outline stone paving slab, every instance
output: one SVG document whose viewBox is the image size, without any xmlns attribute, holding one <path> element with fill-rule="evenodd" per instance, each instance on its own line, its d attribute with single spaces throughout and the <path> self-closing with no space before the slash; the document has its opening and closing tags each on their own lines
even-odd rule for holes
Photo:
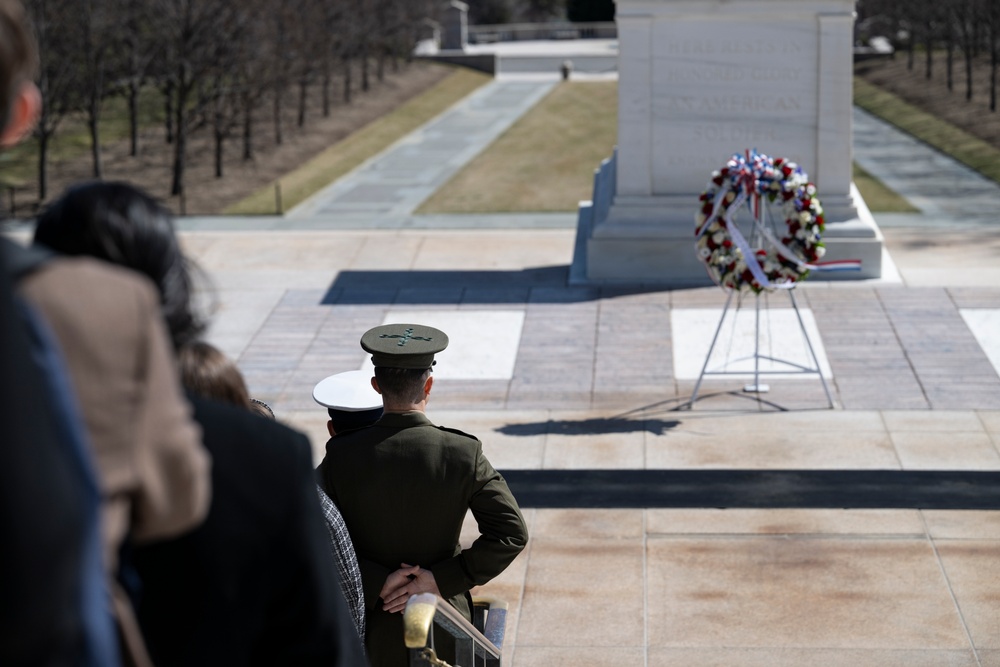
<svg viewBox="0 0 1000 667">
<path fill-rule="evenodd" d="M 909 510 L 569 510 L 527 510 L 532 542 L 511 568 L 483 590 L 502 595 L 510 603 L 509 628 L 513 642 L 508 658 L 515 665 L 705 664 L 710 665 L 932 666 L 993 664 L 1000 613 L 990 601 L 1000 592 L 1000 512 L 940 512 Z M 470 522 L 463 534 L 470 541 L 475 531 Z"/>
<path fill-rule="evenodd" d="M 556 85 L 555 81 L 494 80 L 480 88 L 445 112 L 288 212 L 286 217 L 294 219 L 326 218 L 365 213 L 397 219 L 410 215 L 413 210 L 532 107 Z"/>
</svg>

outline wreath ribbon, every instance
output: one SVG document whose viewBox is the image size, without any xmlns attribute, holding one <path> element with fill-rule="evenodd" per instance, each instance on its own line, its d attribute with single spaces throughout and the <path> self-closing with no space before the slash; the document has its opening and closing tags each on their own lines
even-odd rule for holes
<svg viewBox="0 0 1000 667">
<path fill-rule="evenodd" d="M 757 292 L 766 289 L 789 289 L 813 271 L 837 271 L 860 270 L 860 260 L 819 261 L 826 250 L 820 239 L 824 226 L 823 210 L 814 186 L 799 166 L 785 158 L 775 158 L 748 149 L 744 155 L 734 154 L 723 169 L 715 171 L 700 199 L 701 209 L 696 217 L 696 247 L 711 277 L 724 288 L 739 289 L 746 286 Z M 763 197 L 772 202 L 778 199 L 784 214 L 787 236 L 781 240 L 764 222 Z M 745 205 L 752 215 L 752 229 L 759 234 L 768 247 L 754 250 L 739 228 L 734 217 Z"/>
</svg>

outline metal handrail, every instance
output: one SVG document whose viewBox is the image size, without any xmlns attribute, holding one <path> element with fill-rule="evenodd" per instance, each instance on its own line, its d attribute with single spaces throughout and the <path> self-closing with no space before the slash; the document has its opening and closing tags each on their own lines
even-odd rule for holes
<svg viewBox="0 0 1000 667">
<path fill-rule="evenodd" d="M 481 627 L 477 628 L 444 599 L 431 593 L 410 596 L 404 611 L 404 642 L 410 654 L 410 665 L 435 664 L 424 650 L 434 648 L 432 626 L 436 625 L 454 639 L 455 648 L 454 667 L 500 667 L 502 648 L 505 631 L 507 606 L 505 602 L 488 598 L 478 598 L 474 600 L 475 618 Z"/>
</svg>

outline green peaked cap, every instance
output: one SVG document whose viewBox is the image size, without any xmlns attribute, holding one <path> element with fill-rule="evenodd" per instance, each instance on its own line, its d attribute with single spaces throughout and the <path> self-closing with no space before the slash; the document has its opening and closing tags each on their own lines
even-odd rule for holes
<svg viewBox="0 0 1000 667">
<path fill-rule="evenodd" d="M 373 365 L 377 367 L 424 369 L 429 368 L 435 363 L 434 355 L 447 347 L 449 341 L 445 333 L 435 328 L 417 324 L 388 324 L 369 329 L 361 338 L 361 345 L 364 350 L 371 353 Z"/>
</svg>

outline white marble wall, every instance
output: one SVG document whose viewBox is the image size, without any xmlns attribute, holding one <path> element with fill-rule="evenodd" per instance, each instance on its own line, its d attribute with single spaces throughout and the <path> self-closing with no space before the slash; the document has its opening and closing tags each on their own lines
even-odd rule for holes
<svg viewBox="0 0 1000 667">
<path fill-rule="evenodd" d="M 850 186 L 852 38 L 854 0 L 620 0 L 617 4 L 620 46 L 619 79 L 619 156 L 618 195 L 660 196 L 696 194 L 702 190 L 711 171 L 722 166 L 731 154 L 753 148 L 773 156 L 785 156 L 800 163 L 829 197 L 847 196 Z"/>
</svg>

